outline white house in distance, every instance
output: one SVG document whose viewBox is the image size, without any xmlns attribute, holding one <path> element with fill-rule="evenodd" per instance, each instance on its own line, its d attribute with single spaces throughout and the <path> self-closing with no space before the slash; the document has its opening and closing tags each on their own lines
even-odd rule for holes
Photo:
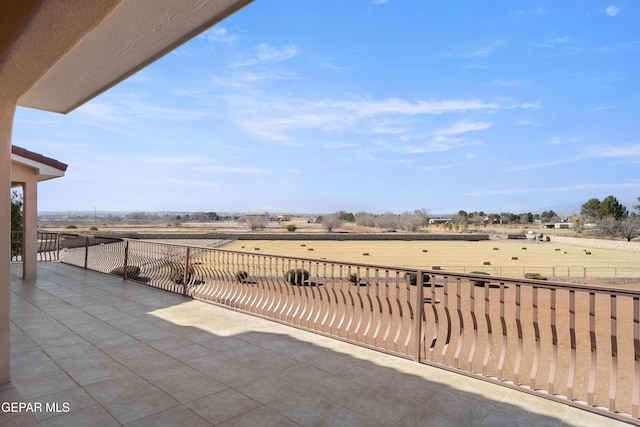
<svg viewBox="0 0 640 427">
<path fill-rule="evenodd" d="M 108 0 L 92 1 L 20 0 L 0 2 L 0 194 L 4 194 L 5 202 L 0 204 L 0 384 L 11 381 L 10 368 L 10 208 L 9 197 L 12 186 L 12 132 L 15 110 L 19 106 L 61 113 L 67 113 L 82 105 L 248 4 L 253 0 L 165 0 L 143 1 Z M 35 221 L 28 221 L 27 227 L 36 227 Z"/>
</svg>

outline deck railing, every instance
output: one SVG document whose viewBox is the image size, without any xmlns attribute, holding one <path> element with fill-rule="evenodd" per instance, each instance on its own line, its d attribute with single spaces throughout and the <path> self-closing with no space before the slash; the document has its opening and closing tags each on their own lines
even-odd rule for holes
<svg viewBox="0 0 640 427">
<path fill-rule="evenodd" d="M 627 289 L 434 270 L 363 264 L 222 250 L 125 239 L 90 238 L 79 236 L 65 241 L 60 261 L 111 274 L 332 337 L 495 383 L 640 425 L 640 291 Z"/>
<path fill-rule="evenodd" d="M 44 232 L 37 232 L 38 247 L 37 252 L 37 257 L 38 261 L 54 261 L 59 259 L 59 248 L 60 236 L 58 233 Z M 23 249 L 24 251 L 24 233 L 21 231 L 11 231 L 11 262 L 21 262 L 24 258 Z"/>
</svg>

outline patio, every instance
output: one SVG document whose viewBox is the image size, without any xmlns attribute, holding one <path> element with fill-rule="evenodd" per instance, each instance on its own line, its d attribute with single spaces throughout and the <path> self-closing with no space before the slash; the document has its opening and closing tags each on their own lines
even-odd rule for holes
<svg viewBox="0 0 640 427">
<path fill-rule="evenodd" d="M 24 281 L 16 278 L 21 265 L 12 263 L 11 308 L 11 361 L 12 383 L 0 386 L 0 402 L 26 402 L 43 411 L 20 412 L 1 410 L 0 424 L 14 426 L 63 426 L 226 425 L 304 425 L 353 426 L 478 425 L 495 426 L 506 425 L 589 425 L 610 426 L 627 424 L 562 404 L 492 384 L 233 311 L 93 271 L 53 262 L 38 264 L 38 279 Z"/>
</svg>

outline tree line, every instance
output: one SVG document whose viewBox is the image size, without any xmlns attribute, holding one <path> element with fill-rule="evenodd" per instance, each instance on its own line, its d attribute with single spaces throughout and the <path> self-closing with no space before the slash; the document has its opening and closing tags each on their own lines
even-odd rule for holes
<svg viewBox="0 0 640 427">
<path fill-rule="evenodd" d="M 571 223 L 577 233 L 593 234 L 604 237 L 622 237 L 629 241 L 636 237 L 640 237 L 640 215 L 635 212 L 631 212 L 611 194 L 601 201 L 596 198 L 591 198 L 581 206 L 580 215 L 574 215 L 567 217 L 561 217 L 552 210 L 544 211 L 538 214 L 529 212 L 516 214 L 508 212 L 494 213 L 487 213 L 483 211 L 468 212 L 461 210 L 455 214 L 447 217 L 447 223 L 442 226 L 458 230 L 465 229 L 471 226 L 486 226 L 492 224 L 516 224 L 525 225 L 537 222 L 544 223 Z M 401 230 L 410 231 L 416 231 L 429 225 L 429 221 L 432 217 L 428 209 L 421 209 L 400 214 L 389 213 L 379 214 L 364 212 L 355 213 L 342 211 L 321 217 L 321 223 L 327 231 L 333 231 L 346 222 L 354 223 L 360 226 L 382 228 L 391 231 Z M 633 209 L 640 211 L 640 197 L 638 197 L 638 205 L 634 205 Z"/>
</svg>

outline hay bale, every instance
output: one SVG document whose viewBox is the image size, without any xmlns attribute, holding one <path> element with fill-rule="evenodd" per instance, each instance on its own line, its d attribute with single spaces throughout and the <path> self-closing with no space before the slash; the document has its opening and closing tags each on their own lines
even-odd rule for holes
<svg viewBox="0 0 640 427">
<path fill-rule="evenodd" d="M 585 253 L 586 255 L 590 255 L 593 254 L 589 251 L 586 251 Z"/>
<path fill-rule="evenodd" d="M 443 269 L 439 266 L 432 266 L 432 270 L 441 270 Z"/>
<path fill-rule="evenodd" d="M 489 261 L 485 261 L 484 260 L 483 265 L 491 265 L 491 262 Z"/>
<path fill-rule="evenodd" d="M 314 251 L 314 249 L 313 248 L 309 248 L 306 250 L 310 251 Z"/>
<path fill-rule="evenodd" d="M 493 250 L 499 250 L 499 248 L 498 247 L 494 247 Z"/>
<path fill-rule="evenodd" d="M 518 257 L 514 256 L 513 257 L 512 255 L 511 260 L 518 260 Z"/>
<path fill-rule="evenodd" d="M 422 251 L 423 253 L 427 253 L 429 251 L 427 249 L 423 249 Z"/>
<path fill-rule="evenodd" d="M 361 255 L 365 256 L 369 256 L 371 254 L 368 252 L 366 252 Z"/>
<path fill-rule="evenodd" d="M 561 249 L 559 248 L 555 248 L 555 251 L 561 251 Z"/>
</svg>

